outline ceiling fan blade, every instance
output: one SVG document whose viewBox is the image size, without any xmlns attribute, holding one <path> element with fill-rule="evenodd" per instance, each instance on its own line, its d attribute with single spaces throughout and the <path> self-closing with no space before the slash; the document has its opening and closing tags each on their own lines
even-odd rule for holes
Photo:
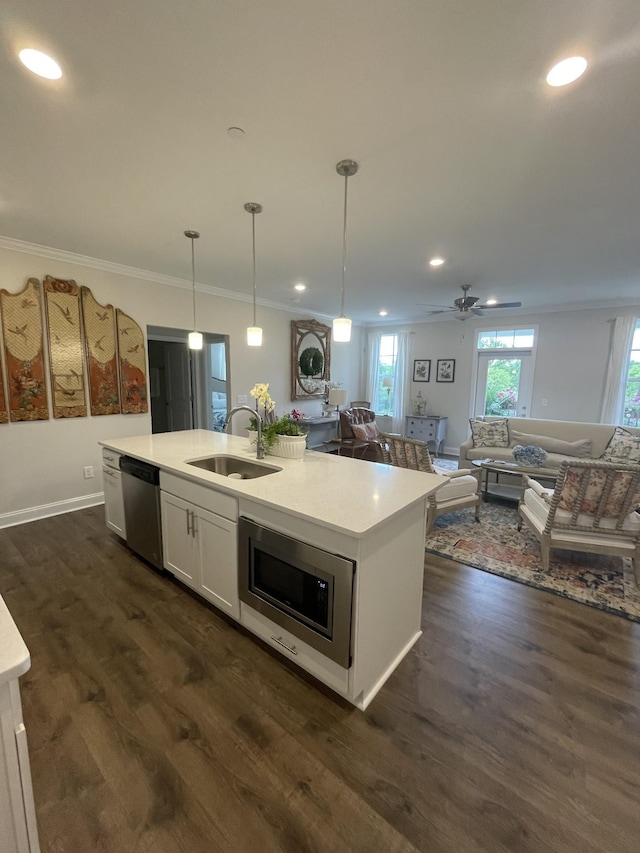
<svg viewBox="0 0 640 853">
<path fill-rule="evenodd" d="M 435 315 L 445 313 L 449 313 L 456 312 L 459 310 L 456 308 L 446 308 L 440 310 L 425 312 L 429 315 Z"/>
<path fill-rule="evenodd" d="M 508 303 L 499 303 L 490 305 L 476 306 L 484 310 L 498 308 L 510 308 L 521 307 L 522 303 L 520 302 L 512 302 Z"/>
</svg>

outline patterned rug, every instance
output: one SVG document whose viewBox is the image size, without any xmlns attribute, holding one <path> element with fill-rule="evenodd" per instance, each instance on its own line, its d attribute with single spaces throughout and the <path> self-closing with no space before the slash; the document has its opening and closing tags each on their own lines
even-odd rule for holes
<svg viewBox="0 0 640 853">
<path fill-rule="evenodd" d="M 468 509 L 438 517 L 432 534 L 426 540 L 425 551 L 510 579 L 640 622 L 640 594 L 629 559 L 552 549 L 549 571 L 541 569 L 539 541 L 523 526 L 522 531 L 517 531 L 517 509 L 496 503 L 484 503 L 481 508 L 481 523 L 475 523 L 473 509 Z"/>
</svg>

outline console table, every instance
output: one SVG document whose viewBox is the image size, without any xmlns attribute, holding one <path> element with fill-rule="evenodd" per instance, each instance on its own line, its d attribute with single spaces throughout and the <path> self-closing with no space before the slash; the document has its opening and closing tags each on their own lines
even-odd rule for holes
<svg viewBox="0 0 640 853">
<path fill-rule="evenodd" d="M 441 446 L 444 442 L 447 426 L 448 417 L 434 415 L 428 415 L 420 416 L 416 415 L 406 416 L 405 423 L 405 432 L 408 437 L 428 443 L 431 442 L 435 445 L 435 455 L 437 456 Z"/>
<path fill-rule="evenodd" d="M 316 418 L 306 418 L 295 421 L 303 430 L 308 431 L 307 448 L 315 450 L 326 451 L 326 443 L 337 436 L 338 419 L 334 417 L 320 417 Z"/>
</svg>

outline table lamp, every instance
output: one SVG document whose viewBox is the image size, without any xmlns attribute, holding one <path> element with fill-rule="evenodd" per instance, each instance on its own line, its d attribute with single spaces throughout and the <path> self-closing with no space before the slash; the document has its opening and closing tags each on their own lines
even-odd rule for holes
<svg viewBox="0 0 640 853">
<path fill-rule="evenodd" d="M 337 407 L 335 414 L 337 418 L 339 414 L 339 407 L 345 404 L 347 399 L 347 392 L 343 389 L 329 389 L 328 401 L 329 405 Z"/>
</svg>

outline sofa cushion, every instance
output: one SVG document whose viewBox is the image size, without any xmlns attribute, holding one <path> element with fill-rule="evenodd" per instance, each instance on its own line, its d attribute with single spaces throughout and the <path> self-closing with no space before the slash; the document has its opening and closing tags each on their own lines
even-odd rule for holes
<svg viewBox="0 0 640 853">
<path fill-rule="evenodd" d="M 508 419 L 503 418 L 488 422 L 475 419 L 470 419 L 470 424 L 474 448 L 483 447 L 509 447 L 509 438 Z"/>
<path fill-rule="evenodd" d="M 380 435 L 380 430 L 375 420 L 369 423 L 357 424 L 352 424 L 352 429 L 356 438 L 363 441 L 370 441 L 378 439 Z"/>
<path fill-rule="evenodd" d="M 618 464 L 640 464 L 640 437 L 620 427 L 616 427 L 614 433 L 601 457 L 602 461 L 611 462 Z"/>
<path fill-rule="evenodd" d="M 567 441 L 549 436 L 525 433 L 515 430 L 510 430 L 511 446 L 519 445 L 532 445 L 537 446 L 550 453 L 556 453 L 565 456 L 581 458 L 590 458 L 592 453 L 592 441 L 589 439 L 581 439 L 574 441 Z"/>
</svg>

